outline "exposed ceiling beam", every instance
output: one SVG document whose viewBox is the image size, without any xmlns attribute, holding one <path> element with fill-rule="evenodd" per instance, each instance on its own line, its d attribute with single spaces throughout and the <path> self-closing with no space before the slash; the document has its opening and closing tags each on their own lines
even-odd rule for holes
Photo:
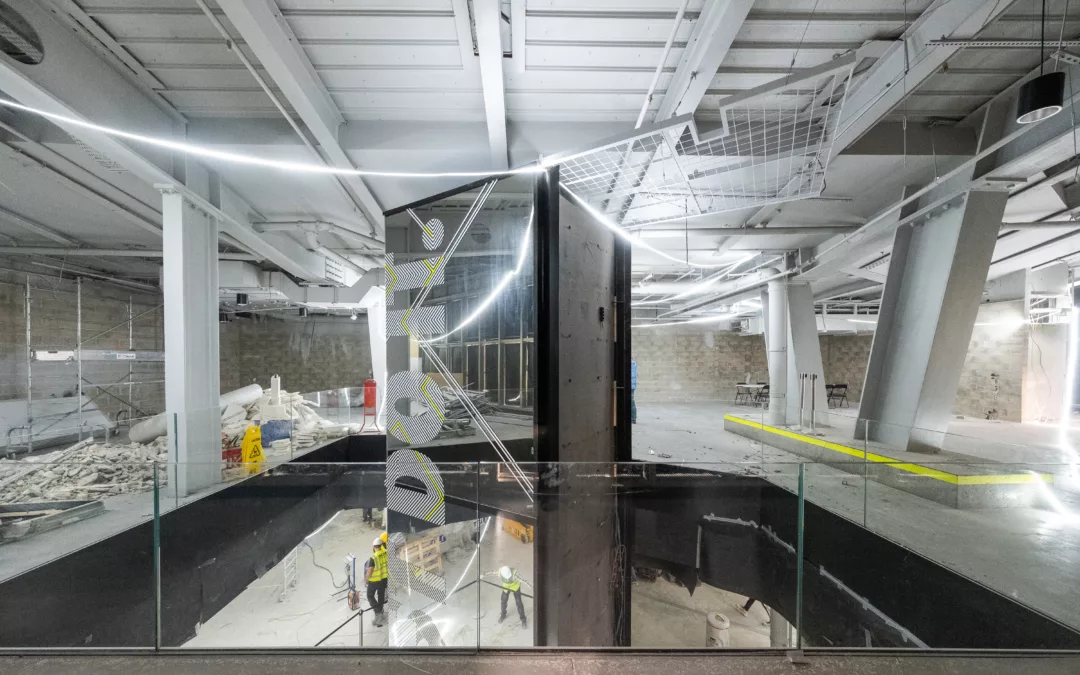
<svg viewBox="0 0 1080 675">
<path fill-rule="evenodd" d="M 655 119 L 659 121 L 695 111 L 705 94 L 732 44 L 753 4 L 753 0 L 706 0 L 706 4 L 700 15 L 685 49 L 681 61 L 668 85 Z"/>
<path fill-rule="evenodd" d="M 1009 9 L 1013 3 L 1000 0 L 936 0 L 912 24 L 900 39 L 877 60 L 848 94 L 839 122 L 833 152 L 838 153 L 852 143 L 884 117 L 912 91 L 917 88 L 963 47 L 929 46 L 930 41 L 942 37 L 971 38 Z"/>
<path fill-rule="evenodd" d="M 232 24 L 241 35 L 312 134 L 329 164 L 342 169 L 356 168 L 339 142 L 339 131 L 345 121 L 338 108 L 276 4 L 271 0 L 217 0 Z M 341 176 L 342 181 L 353 195 L 377 237 L 382 239 L 385 230 L 381 207 L 360 176 Z"/>
<path fill-rule="evenodd" d="M 0 221 L 7 221 L 33 233 L 58 243 L 73 246 L 77 246 L 78 242 L 63 235 L 48 227 L 8 209 L 0 207 Z"/>
<path fill-rule="evenodd" d="M 505 95 L 503 63 L 504 58 L 500 32 L 501 28 L 501 0 L 473 0 L 473 7 L 477 46 L 479 54 L 479 64 L 492 165 L 493 170 L 504 170 L 508 168 L 508 160 Z"/>
<path fill-rule="evenodd" d="M 0 254 L 38 255 L 65 256 L 162 258 L 165 253 L 161 250 L 113 249 L 46 247 L 0 246 Z M 257 261 L 258 257 L 251 254 L 241 253 L 218 253 L 218 260 Z"/>
<path fill-rule="evenodd" d="M 167 134 L 171 122 L 137 89 L 114 73 L 95 53 L 79 41 L 71 39 L 70 31 L 43 8 L 31 2 L 20 2 L 17 7 L 33 24 L 50 57 L 37 66 L 25 66 L 4 55 L 0 55 L 0 90 L 22 104 L 61 116 L 91 122 L 79 111 L 51 92 L 52 88 L 95 112 L 94 122 L 109 122 L 122 127 L 128 119 L 147 133 Z M 232 237 L 255 254 L 300 278 L 313 281 L 325 281 L 325 267 L 319 264 L 322 260 L 295 246 L 287 253 L 253 231 L 248 223 L 249 205 L 245 205 L 223 184 L 221 208 L 186 186 L 175 185 L 175 189 L 221 222 L 221 232 Z M 177 184 L 176 178 L 158 164 L 111 136 L 85 127 L 55 122 L 67 134 L 127 170 L 132 176 L 152 186 L 157 184 Z"/>
</svg>

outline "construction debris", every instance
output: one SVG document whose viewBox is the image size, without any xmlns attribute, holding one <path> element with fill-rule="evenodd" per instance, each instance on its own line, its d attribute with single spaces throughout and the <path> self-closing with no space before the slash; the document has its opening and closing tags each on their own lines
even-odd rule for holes
<svg viewBox="0 0 1080 675">
<path fill-rule="evenodd" d="M 160 436 L 147 443 L 94 443 L 92 439 L 85 439 L 66 449 L 16 460 L 0 459 L 0 504 L 97 499 L 119 495 L 153 490 L 155 465 L 158 471 L 157 482 L 160 487 L 167 482 L 166 469 L 169 459 L 168 436 Z M 263 451 L 270 463 L 292 457 L 299 451 L 322 442 L 360 431 L 360 424 L 337 424 L 320 417 L 300 394 L 280 392 L 281 401 L 292 421 L 291 437 L 271 442 Z M 266 389 L 261 397 L 246 405 L 231 403 L 224 406 L 221 417 L 223 447 L 238 446 L 248 426 L 262 420 L 270 404 L 270 390 Z M 223 466 L 223 481 L 242 476 Z"/>
</svg>

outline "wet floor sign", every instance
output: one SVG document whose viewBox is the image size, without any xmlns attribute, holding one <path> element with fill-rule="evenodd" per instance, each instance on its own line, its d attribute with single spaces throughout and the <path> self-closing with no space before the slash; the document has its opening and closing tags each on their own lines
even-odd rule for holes
<svg viewBox="0 0 1080 675">
<path fill-rule="evenodd" d="M 261 440 L 261 430 L 259 426 L 252 425 L 247 428 L 241 444 L 241 450 L 242 462 L 244 466 L 249 474 L 255 474 L 260 471 L 265 460 Z"/>
</svg>

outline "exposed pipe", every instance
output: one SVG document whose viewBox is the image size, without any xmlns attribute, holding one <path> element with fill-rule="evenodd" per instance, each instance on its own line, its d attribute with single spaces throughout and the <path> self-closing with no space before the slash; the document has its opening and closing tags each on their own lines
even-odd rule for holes
<svg viewBox="0 0 1080 675">
<path fill-rule="evenodd" d="M 253 77 L 314 157 L 321 163 L 326 165 L 326 161 L 304 133 L 266 81 L 236 43 L 231 35 L 209 7 L 204 0 L 194 0 L 225 41 L 228 49 L 233 52 Z M 334 184 L 338 186 L 349 202 L 362 212 L 361 206 L 337 176 L 332 176 Z"/>
<path fill-rule="evenodd" d="M 342 265 L 351 269 L 358 275 L 363 276 L 368 270 L 341 255 L 325 247 L 319 242 L 317 234 L 310 231 L 306 233 L 306 239 L 309 249 L 335 261 Z"/>
<path fill-rule="evenodd" d="M 1014 222 L 1002 223 L 1001 230 L 1011 230 L 1009 229 L 1022 230 L 1055 229 L 1076 229 L 1080 228 L 1080 222 L 1074 221 L 1041 221 L 1037 222 Z"/>
<path fill-rule="evenodd" d="M 295 221 L 257 221 L 250 223 L 256 232 L 291 231 L 299 229 L 306 232 L 329 232 L 346 238 L 350 238 L 365 245 L 374 247 L 381 251 L 384 247 L 384 242 L 369 236 L 361 234 L 350 229 L 332 222 L 316 220 L 297 220 Z"/>
<path fill-rule="evenodd" d="M 0 246 L 0 254 L 48 255 L 57 256 L 127 257 L 162 258 L 165 253 L 161 250 L 107 249 L 15 246 Z M 257 261 L 262 259 L 255 255 L 243 253 L 218 253 L 218 260 L 227 260 Z"/>
<path fill-rule="evenodd" d="M 673 26 L 666 43 L 649 86 L 647 93 L 635 125 L 635 129 L 641 128 L 649 106 L 653 99 L 653 95 L 675 39 L 682 22 L 685 11 L 688 5 L 689 0 L 683 0 L 683 1 L 675 17 Z"/>
</svg>

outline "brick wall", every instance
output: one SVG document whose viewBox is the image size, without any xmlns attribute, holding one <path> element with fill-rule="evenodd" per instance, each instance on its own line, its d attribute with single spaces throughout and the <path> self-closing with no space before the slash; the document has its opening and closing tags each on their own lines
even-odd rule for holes
<svg viewBox="0 0 1080 675">
<path fill-rule="evenodd" d="M 83 348 L 90 350 L 127 350 L 129 345 L 129 299 L 133 316 L 131 339 L 135 350 L 159 351 L 163 349 L 162 310 L 158 295 L 87 280 L 82 283 L 82 326 Z M 134 362 L 126 362 L 84 360 L 82 370 L 84 394 L 110 418 L 128 406 L 123 401 L 132 401 L 136 407 L 134 415 L 158 413 L 164 408 L 163 362 Z M 76 282 L 31 275 L 30 343 L 33 349 L 70 351 L 76 349 L 78 296 Z M 0 274 L 0 400 L 25 400 L 27 388 L 26 322 L 25 311 L 26 275 Z M 79 371 L 77 363 L 35 361 L 30 370 L 34 400 L 71 397 L 78 391 Z M 57 425 L 74 426 L 72 422 L 58 421 Z"/>
<path fill-rule="evenodd" d="M 1007 302 L 981 304 L 967 353 L 953 409 L 954 414 L 1021 422 L 1021 404 L 1024 372 L 1027 356 L 1030 327 L 1019 323 L 1023 313 L 1023 300 Z"/>
<path fill-rule="evenodd" d="M 825 379 L 827 384 L 848 384 L 847 396 L 853 407 L 860 399 L 874 333 L 865 333 L 856 335 L 821 335 L 819 339 Z"/>
<path fill-rule="evenodd" d="M 268 388 L 271 375 L 281 375 L 283 388 L 289 391 L 308 392 L 335 388 L 360 386 L 372 374 L 371 357 L 367 319 L 363 315 L 355 321 L 339 317 L 312 316 L 303 321 L 268 318 L 238 319 L 222 325 L 220 346 L 221 391 L 228 391 L 255 382 Z"/>
<path fill-rule="evenodd" d="M 371 375 L 371 357 L 366 316 L 353 321 L 346 318 L 311 317 L 301 322 L 262 317 L 236 320 L 220 325 L 220 372 L 222 393 L 255 382 L 268 387 L 270 375 L 281 374 L 286 390 L 304 392 L 359 385 Z M 134 349 L 160 351 L 164 349 L 163 313 L 160 294 L 126 290 L 112 284 L 84 280 L 82 288 L 82 332 L 85 349 L 128 349 L 128 301 L 132 302 Z M 25 274 L 0 273 L 0 400 L 26 401 L 26 375 Z M 76 341 L 76 283 L 48 277 L 31 276 L 31 345 L 37 349 L 74 350 Z M 83 377 L 100 389 L 84 383 L 85 394 L 110 417 L 127 406 L 119 399 L 128 400 L 128 362 L 83 362 Z M 59 362 L 34 362 L 31 372 L 34 400 L 74 396 L 78 380 L 78 364 Z M 134 362 L 130 401 L 145 415 L 164 411 L 164 364 L 160 362 Z"/>
<path fill-rule="evenodd" d="M 763 336 L 740 336 L 733 333 L 692 326 L 675 326 L 635 330 L 632 337 L 632 353 L 637 364 L 638 384 L 635 397 L 639 401 L 734 400 L 735 383 L 744 381 L 749 372 L 753 381 L 765 381 L 769 378 Z"/>
</svg>

